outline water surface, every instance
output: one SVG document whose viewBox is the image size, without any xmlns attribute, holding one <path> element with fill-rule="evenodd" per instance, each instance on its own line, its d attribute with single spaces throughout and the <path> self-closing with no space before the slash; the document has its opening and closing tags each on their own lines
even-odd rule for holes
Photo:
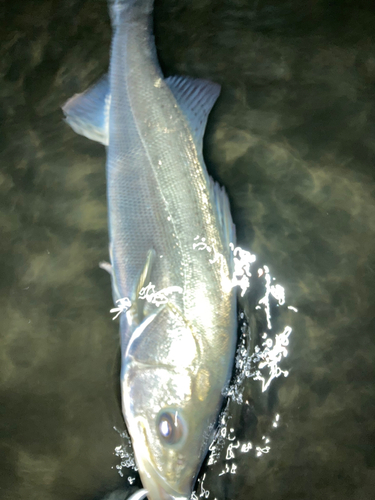
<svg viewBox="0 0 375 500">
<path fill-rule="evenodd" d="M 164 74 L 184 74 L 210 79 L 222 84 L 222 94 L 210 117 L 205 143 L 205 156 L 210 174 L 228 190 L 240 245 L 254 253 L 260 266 L 266 265 L 286 290 L 287 301 L 299 311 L 285 311 L 279 321 L 294 328 L 282 368 L 289 371 L 288 378 L 280 377 L 262 394 L 260 382 L 248 377 L 243 384 L 243 404 L 231 403 L 228 432 L 243 444 L 254 443 L 254 448 L 243 453 L 238 447 L 227 460 L 228 439 L 216 464 L 202 469 L 204 492 L 198 482 L 198 493 L 216 500 L 371 499 L 375 482 L 374 365 L 375 203 L 374 199 L 375 107 L 375 12 L 370 3 L 320 1 L 160 0 L 155 3 L 156 42 Z M 114 451 L 124 426 L 117 400 L 117 373 L 118 327 L 109 314 L 112 303 L 109 277 L 97 264 L 108 258 L 105 188 L 105 148 L 76 135 L 62 121 L 61 104 L 74 93 L 82 91 L 107 70 L 111 32 L 105 1 L 8 1 L 1 21 L 0 70 L 1 161 L 0 180 L 1 329 L 0 346 L 0 497 L 5 500 L 94 500 L 123 487 L 126 495 L 141 485 L 133 470 L 125 470 L 122 479 L 115 468 L 120 462 Z M 253 331 L 253 348 L 261 327 L 256 310 L 256 290 L 246 296 L 244 306 Z M 267 438 L 270 449 L 259 456 L 253 450 Z M 127 476 L 136 478 L 130 487 Z"/>
</svg>

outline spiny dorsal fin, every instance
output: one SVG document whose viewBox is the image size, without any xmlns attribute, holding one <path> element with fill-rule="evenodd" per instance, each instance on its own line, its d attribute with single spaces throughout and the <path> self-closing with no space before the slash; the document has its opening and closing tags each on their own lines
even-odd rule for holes
<svg viewBox="0 0 375 500">
<path fill-rule="evenodd" d="M 199 153 L 202 151 L 203 137 L 207 122 L 208 116 L 220 93 L 220 85 L 201 79 L 197 79 L 185 76 L 173 76 L 167 78 L 166 82 L 171 90 L 176 100 L 188 121 L 194 136 L 196 146 Z"/>
<path fill-rule="evenodd" d="M 104 75 L 98 82 L 82 93 L 76 94 L 66 102 L 62 108 L 65 115 L 65 120 L 75 132 L 90 139 L 101 143 L 105 145 L 109 145 L 109 113 L 111 98 L 109 87 L 108 75 Z"/>
</svg>

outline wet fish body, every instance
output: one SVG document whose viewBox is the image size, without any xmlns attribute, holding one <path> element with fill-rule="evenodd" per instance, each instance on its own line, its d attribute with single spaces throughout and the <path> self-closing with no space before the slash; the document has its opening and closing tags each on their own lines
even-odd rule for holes
<svg viewBox="0 0 375 500">
<path fill-rule="evenodd" d="M 202 143 L 207 117 L 219 93 L 219 86 L 206 81 L 183 77 L 164 78 L 158 64 L 151 28 L 152 0 L 124 0 L 110 2 L 113 35 L 109 75 L 85 93 L 73 97 L 63 108 L 68 122 L 77 132 L 107 145 L 107 188 L 112 287 L 115 304 L 129 304 L 120 315 L 122 361 L 121 382 L 123 414 L 131 436 L 136 460 L 143 484 L 150 500 L 190 497 L 198 471 L 212 439 L 225 388 L 231 375 L 236 339 L 236 301 L 230 282 L 232 263 L 229 243 L 235 241 L 234 229 L 225 192 L 208 177 L 202 154 Z"/>
</svg>

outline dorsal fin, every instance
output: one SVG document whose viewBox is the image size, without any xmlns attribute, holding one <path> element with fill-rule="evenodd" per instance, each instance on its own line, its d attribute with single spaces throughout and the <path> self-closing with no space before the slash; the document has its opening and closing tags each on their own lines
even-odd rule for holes
<svg viewBox="0 0 375 500">
<path fill-rule="evenodd" d="M 236 247 L 236 233 L 235 226 L 232 219 L 230 208 L 229 200 L 226 192 L 224 187 L 222 187 L 210 177 L 211 189 L 212 190 L 215 203 L 216 210 L 218 215 L 219 223 L 221 228 L 223 245 L 225 249 L 229 252 L 230 244 L 231 242 Z M 233 257 L 230 251 L 230 272 L 234 271 L 233 270 Z"/>
<path fill-rule="evenodd" d="M 224 188 L 221 188 L 207 173 L 202 154 L 203 138 L 207 122 L 208 116 L 220 93 L 220 85 L 201 79 L 197 79 L 185 76 L 173 76 L 166 79 L 166 81 L 180 107 L 188 121 L 193 134 L 197 152 L 213 198 L 222 234 L 222 239 L 224 247 L 229 251 L 229 243 L 235 244 L 236 236 L 235 231 L 235 227 L 232 220 L 228 198 Z"/>
<path fill-rule="evenodd" d="M 76 94 L 66 102 L 62 108 L 65 115 L 65 120 L 75 132 L 88 138 L 106 145 L 109 143 L 109 113 L 111 98 L 109 87 L 108 75 L 104 75 L 98 82 L 82 93 Z"/>
<path fill-rule="evenodd" d="M 197 149 L 200 154 L 202 150 L 203 138 L 208 116 L 220 93 L 220 85 L 201 79 L 197 79 L 185 76 L 173 76 L 167 78 L 166 82 L 171 90 L 176 100 L 188 121 L 192 131 Z"/>
</svg>

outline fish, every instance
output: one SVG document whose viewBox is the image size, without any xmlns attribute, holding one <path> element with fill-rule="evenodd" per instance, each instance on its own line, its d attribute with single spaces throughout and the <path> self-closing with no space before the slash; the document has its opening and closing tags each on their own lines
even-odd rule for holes
<svg viewBox="0 0 375 500">
<path fill-rule="evenodd" d="M 208 175 L 203 156 L 203 139 L 208 116 L 220 93 L 219 84 L 187 76 L 164 77 L 158 61 L 152 28 L 153 0 L 111 0 L 109 6 L 113 33 L 108 74 L 87 91 L 72 97 L 63 107 L 66 122 L 78 133 L 106 145 L 106 165 L 110 263 L 106 266 L 111 274 L 113 299 L 119 316 L 121 347 L 121 372 L 120 376 L 122 411 L 131 438 L 139 474 L 149 500 L 181 500 L 190 498 L 200 468 L 217 429 L 217 421 L 232 372 L 237 338 L 236 296 L 232 286 L 233 256 L 229 246 L 235 244 L 235 229 L 226 192 Z"/>
</svg>

